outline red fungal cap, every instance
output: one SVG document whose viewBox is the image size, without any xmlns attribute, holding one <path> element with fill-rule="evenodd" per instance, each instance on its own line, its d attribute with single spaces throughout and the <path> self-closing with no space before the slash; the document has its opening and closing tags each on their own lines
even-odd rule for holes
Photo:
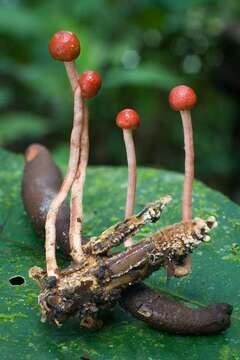
<svg viewBox="0 0 240 360">
<path fill-rule="evenodd" d="M 52 57 L 56 60 L 58 60 L 68 62 L 72 61 L 78 57 L 80 53 L 80 44 L 79 40 L 76 35 L 72 32 L 66 31 L 61 31 L 56 33 L 55 33 L 49 42 L 48 47 L 50 53 Z"/>
<path fill-rule="evenodd" d="M 169 95 L 169 103 L 173 110 L 178 111 L 190 110 L 195 104 L 197 100 L 197 96 L 192 88 L 184 85 L 180 85 L 175 87 L 174 87 L 171 91 Z"/>
<path fill-rule="evenodd" d="M 131 109 L 125 109 L 123 110 L 117 114 L 116 119 L 116 123 L 118 127 L 125 129 L 133 129 L 139 126 L 140 124 L 140 119 L 138 114 L 135 110 Z"/>
<path fill-rule="evenodd" d="M 102 82 L 100 74 L 98 72 L 89 70 L 91 71 L 86 71 L 82 73 L 79 77 L 79 82 L 81 89 L 83 98 L 90 98 L 96 96 L 96 95 L 101 87 Z"/>
</svg>

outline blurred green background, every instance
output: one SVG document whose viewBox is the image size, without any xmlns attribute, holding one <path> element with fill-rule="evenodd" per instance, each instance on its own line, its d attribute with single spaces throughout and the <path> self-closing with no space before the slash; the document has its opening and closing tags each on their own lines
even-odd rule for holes
<svg viewBox="0 0 240 360">
<path fill-rule="evenodd" d="M 65 154 L 72 123 L 72 97 L 63 64 L 52 59 L 48 52 L 47 43 L 55 31 L 68 30 L 76 32 L 80 39 L 82 49 L 77 64 L 79 70 L 96 69 L 103 75 L 103 87 L 98 96 L 89 102 L 91 126 L 91 164 L 102 164 L 121 165 L 126 163 L 121 131 L 114 125 L 115 114 L 124 107 L 132 107 L 138 110 L 142 119 L 141 127 L 135 131 L 138 161 L 140 165 L 183 171 L 184 162 L 183 137 L 180 116 L 168 108 L 168 93 L 172 86 L 183 83 L 193 86 L 199 98 L 198 104 L 193 111 L 193 121 L 196 151 L 196 177 L 240 202 L 240 105 L 240 0 L 151 0 L 123 0 L 119 1 L 95 0 L 40 0 L 0 0 L 0 145 L 15 152 L 22 152 L 31 142 L 41 142 L 60 154 Z"/>
</svg>

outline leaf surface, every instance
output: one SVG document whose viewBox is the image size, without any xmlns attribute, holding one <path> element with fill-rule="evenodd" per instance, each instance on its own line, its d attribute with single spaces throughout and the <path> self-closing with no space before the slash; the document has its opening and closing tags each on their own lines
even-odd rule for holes
<svg viewBox="0 0 240 360">
<path fill-rule="evenodd" d="M 231 328 L 222 334 L 208 337 L 182 337 L 165 334 L 150 328 L 144 323 L 133 318 L 118 307 L 107 313 L 104 320 L 106 325 L 98 332 L 90 332 L 80 327 L 76 320 L 67 321 L 60 329 L 52 325 L 40 323 L 40 312 L 37 302 L 38 290 L 35 284 L 28 277 L 28 270 L 32 265 L 44 266 L 44 243 L 34 233 L 22 205 L 20 188 L 23 166 L 23 157 L 0 150 L 1 167 L 0 174 L 0 328 L 0 339 L 1 359 L 30 359 L 39 360 L 43 359 L 60 360 L 64 359 L 79 360 L 83 356 L 90 359 L 119 360 L 131 359 L 164 360 L 200 360 L 205 359 L 238 360 L 240 352 L 240 309 L 239 305 L 240 295 L 239 285 L 240 267 L 239 235 L 240 231 L 240 208 L 222 195 L 195 181 L 194 189 L 194 215 L 203 217 L 214 215 L 218 218 L 219 226 L 214 233 L 211 242 L 200 247 L 193 256 L 193 273 L 185 279 L 172 279 L 167 285 L 164 269 L 155 273 L 146 282 L 157 289 L 161 289 L 192 306 L 214 302 L 228 302 L 234 306 Z M 85 214 L 85 232 L 88 236 L 98 234 L 108 226 L 122 218 L 123 214 L 127 181 L 127 168 L 93 167 L 88 170 L 84 208 Z M 173 196 L 173 202 L 168 206 L 159 223 L 146 227 L 136 238 L 142 238 L 157 229 L 180 220 L 182 176 L 173 172 L 142 168 L 138 172 L 138 189 L 136 210 L 140 210 L 143 205 L 168 193 Z M 8 279 L 16 275 L 25 277 L 25 284 L 21 286 L 11 286 Z M 66 263 L 65 259 L 59 254 L 61 264 Z"/>
</svg>

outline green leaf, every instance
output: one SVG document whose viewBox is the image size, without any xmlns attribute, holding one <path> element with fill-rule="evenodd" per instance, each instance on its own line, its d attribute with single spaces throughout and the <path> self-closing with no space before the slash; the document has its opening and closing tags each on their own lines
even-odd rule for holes
<svg viewBox="0 0 240 360">
<path fill-rule="evenodd" d="M 11 91 L 9 87 L 0 87 L 0 107 L 6 106 L 10 103 L 12 99 L 12 95 Z"/>
<path fill-rule="evenodd" d="M 153 64 L 145 64 L 140 66 L 133 70 L 115 69 L 109 70 L 105 77 L 105 87 L 114 87 L 130 85 L 138 85 L 143 86 L 158 87 L 165 90 L 169 90 L 173 86 L 182 82 L 181 78 L 165 68 L 161 66 Z"/>
<path fill-rule="evenodd" d="M 32 265 L 44 266 L 44 248 L 43 241 L 36 237 L 23 210 L 20 194 L 20 187 L 23 165 L 23 158 L 0 150 L 1 169 L 0 174 L 0 217 L 1 221 L 0 262 L 0 339 L 1 359 L 31 359 L 38 360 L 43 359 L 60 360 L 64 359 L 79 360 L 84 355 L 90 359 L 119 360 L 131 359 L 166 360 L 239 359 L 240 347 L 240 312 L 239 301 L 240 297 L 239 282 L 240 270 L 239 253 L 239 247 L 240 215 L 240 208 L 222 195 L 195 181 L 194 190 L 194 215 L 201 216 L 214 215 L 218 218 L 219 226 L 214 233 L 211 242 L 200 247 L 193 256 L 193 273 L 185 279 L 172 279 L 168 286 L 165 281 L 166 277 L 163 270 L 157 272 L 147 281 L 152 286 L 162 290 L 191 305 L 215 302 L 230 302 L 234 307 L 231 328 L 222 334 L 208 337 L 182 337 L 165 334 L 148 327 L 143 323 L 133 318 L 118 307 L 109 312 L 105 320 L 105 325 L 99 332 L 90 332 L 80 327 L 76 320 L 69 320 L 59 329 L 52 325 L 40 323 L 40 312 L 37 302 L 38 290 L 35 284 L 28 277 L 28 270 Z M 85 201 L 85 235 L 97 234 L 105 228 L 123 217 L 127 176 L 127 168 L 91 167 L 88 172 Z M 180 220 L 182 176 L 173 172 L 159 171 L 143 167 L 139 172 L 139 177 L 136 210 L 140 209 L 147 202 L 154 200 L 167 193 L 172 194 L 173 200 L 159 223 L 144 229 L 141 236 L 146 236 L 157 228 L 171 224 Z M 25 277 L 25 284 L 21 286 L 11 286 L 8 279 L 17 274 Z"/>
<path fill-rule="evenodd" d="M 47 124 L 45 120 L 39 116 L 35 115 L 36 114 L 21 112 L 23 113 L 10 113 L 4 114 L 0 116 L 0 143 L 1 145 L 9 143 L 11 141 L 19 139 L 30 136 L 32 137 L 37 136 L 42 136 L 48 132 L 48 128 Z"/>
<path fill-rule="evenodd" d="M 37 34 L 43 30 L 44 30 L 44 24 L 41 19 L 37 14 L 22 7 L 11 4 L 10 5 L 6 3 L 5 5 L 1 4 L 0 21 L 0 31 L 9 34 L 21 37 L 32 35 L 32 36 Z"/>
</svg>

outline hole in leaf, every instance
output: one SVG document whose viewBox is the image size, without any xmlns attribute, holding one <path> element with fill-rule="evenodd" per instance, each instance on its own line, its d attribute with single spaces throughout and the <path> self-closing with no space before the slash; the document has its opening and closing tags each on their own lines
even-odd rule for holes
<svg viewBox="0 0 240 360">
<path fill-rule="evenodd" d="M 9 279 L 9 281 L 12 286 L 17 286 L 22 285 L 26 282 L 25 281 L 24 277 L 20 276 L 21 275 L 17 275 L 12 277 Z"/>
</svg>

